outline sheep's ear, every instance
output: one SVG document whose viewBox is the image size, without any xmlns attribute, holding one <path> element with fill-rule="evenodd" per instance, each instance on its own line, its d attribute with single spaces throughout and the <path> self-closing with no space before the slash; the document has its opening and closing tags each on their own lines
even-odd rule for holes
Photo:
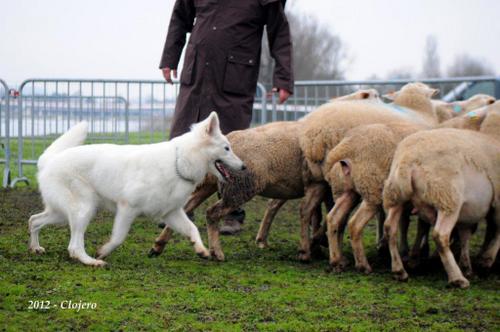
<svg viewBox="0 0 500 332">
<path fill-rule="evenodd" d="M 399 93 L 398 91 L 394 91 L 383 95 L 383 97 L 389 100 L 390 100 L 394 101 L 398 95 Z"/>
<path fill-rule="evenodd" d="M 439 94 L 440 90 L 438 89 L 429 88 L 429 94 L 431 98 Z"/>
<path fill-rule="evenodd" d="M 220 130 L 219 127 L 219 119 L 217 114 L 214 110 L 213 112 L 211 112 L 207 120 L 207 122 L 206 131 L 207 135 L 212 136 L 218 131 Z"/>
<path fill-rule="evenodd" d="M 340 163 L 344 176 L 349 176 L 351 171 L 351 165 L 349 160 L 345 159 L 341 160 L 340 159 Z"/>
<path fill-rule="evenodd" d="M 371 95 L 367 92 L 362 92 L 361 95 L 361 99 L 368 99 L 370 96 Z"/>
</svg>

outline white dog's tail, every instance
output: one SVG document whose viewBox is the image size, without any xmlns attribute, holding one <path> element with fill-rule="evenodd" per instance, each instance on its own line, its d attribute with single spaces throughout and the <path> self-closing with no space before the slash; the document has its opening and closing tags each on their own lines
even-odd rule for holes
<svg viewBox="0 0 500 332">
<path fill-rule="evenodd" d="M 44 166 L 47 161 L 53 156 L 69 148 L 77 146 L 82 145 L 85 140 L 87 136 L 88 130 L 88 124 L 85 120 L 72 127 L 65 133 L 55 140 L 44 152 L 39 158 L 38 163 L 38 169 L 41 170 Z"/>
</svg>

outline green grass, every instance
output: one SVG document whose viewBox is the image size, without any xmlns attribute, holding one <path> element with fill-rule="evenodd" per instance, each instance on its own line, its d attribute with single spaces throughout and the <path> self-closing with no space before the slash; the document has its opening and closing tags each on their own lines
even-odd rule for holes
<svg viewBox="0 0 500 332">
<path fill-rule="evenodd" d="M 27 249 L 28 240 L 27 223 L 29 216 L 42 210 L 41 199 L 35 188 L 18 188 L 0 191 L 0 330 L 15 331 L 48 330 L 142 331 L 159 330 L 184 331 L 374 331 L 379 330 L 498 331 L 500 326 L 500 282 L 497 269 L 487 277 L 471 279 L 471 289 L 461 290 L 447 288 L 446 276 L 439 262 L 430 262 L 425 270 L 411 274 L 407 284 L 392 280 L 385 260 L 378 258 L 375 248 L 374 225 L 370 223 L 365 231 L 365 244 L 369 261 L 373 263 L 374 273 L 367 276 L 355 272 L 351 266 L 344 274 L 326 273 L 327 258 L 318 259 L 309 264 L 299 263 L 296 258 L 299 234 L 298 201 L 288 202 L 278 214 L 270 234 L 270 249 L 260 249 L 253 243 L 265 206 L 265 199 L 257 198 L 246 205 L 247 216 L 243 231 L 239 236 L 221 237 L 227 261 L 221 263 L 198 259 L 188 241 L 177 235 L 168 245 L 163 256 L 148 259 L 147 253 L 160 229 L 145 217 L 136 220 L 125 243 L 109 256 L 107 268 L 90 268 L 70 259 L 66 250 L 69 239 L 69 228 L 49 226 L 41 231 L 40 240 L 47 253 L 39 256 L 29 253 Z M 90 225 L 86 234 L 86 249 L 93 256 L 97 248 L 107 240 L 111 232 L 112 214 L 100 213 Z M 97 303 L 97 309 L 76 311 L 53 308 L 46 310 L 29 310 L 29 301 L 49 301 L 57 306 L 64 301 Z M 203 240 L 207 243 L 204 215 L 206 203 L 197 210 L 197 221 Z M 473 240 L 472 252 L 476 253 L 485 231 L 482 227 Z M 347 240 L 345 246 L 347 256 L 353 261 Z"/>
</svg>

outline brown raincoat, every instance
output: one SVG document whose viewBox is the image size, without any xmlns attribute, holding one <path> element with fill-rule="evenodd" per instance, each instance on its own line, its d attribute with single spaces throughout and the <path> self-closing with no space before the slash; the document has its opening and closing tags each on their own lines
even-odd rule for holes
<svg viewBox="0 0 500 332">
<path fill-rule="evenodd" d="M 288 24 L 281 1 L 277 0 L 176 0 L 172 14 L 167 37 L 161 61 L 160 68 L 176 69 L 186 40 L 186 32 L 191 34 L 186 50 L 184 64 L 180 79 L 181 85 L 171 130 L 171 139 L 188 131 L 191 124 L 204 120 L 213 109 L 218 113 L 223 133 L 248 128 L 252 117 L 252 106 L 258 77 L 263 29 L 266 24 L 271 54 L 276 61 L 273 83 L 275 87 L 293 92 L 292 47 Z"/>
</svg>

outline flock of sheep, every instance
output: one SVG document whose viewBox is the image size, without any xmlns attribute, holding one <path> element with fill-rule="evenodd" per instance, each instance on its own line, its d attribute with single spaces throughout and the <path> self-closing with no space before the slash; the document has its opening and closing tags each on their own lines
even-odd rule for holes
<svg viewBox="0 0 500 332">
<path fill-rule="evenodd" d="M 300 209 L 301 230 L 299 259 L 307 262 L 327 234 L 330 266 L 341 272 L 348 262 L 342 251 L 345 226 L 347 225 L 357 270 L 368 273 L 372 270 L 364 251 L 362 239 L 363 229 L 370 220 L 378 218 L 377 242 L 380 248 L 389 247 L 393 274 L 400 281 L 408 278 L 400 255 L 409 256 L 408 265 L 416 266 L 428 243 L 429 227 L 433 226 L 432 235 L 451 284 L 463 288 L 470 286 L 467 277 L 473 273 L 469 253 L 469 238 L 483 219 L 487 222 L 486 236 L 477 260 L 479 267 L 490 268 L 493 264 L 500 246 L 500 102 L 488 95 L 476 95 L 467 100 L 450 103 L 430 99 L 439 92 L 422 83 L 411 83 L 385 96 L 393 101 L 388 104 L 382 102 L 376 90 L 363 90 L 332 100 L 298 121 L 272 123 L 258 127 L 230 133 L 228 137 L 235 152 L 247 166 L 246 170 L 233 175 L 234 181 L 222 185 L 212 176 L 208 176 L 192 195 L 185 208 L 189 213 L 219 189 L 220 199 L 206 211 L 210 252 L 217 260 L 225 260 L 219 239 L 218 223 L 222 217 L 257 195 L 271 198 L 256 239 L 258 246 L 264 249 L 272 220 L 286 200 L 302 198 Z M 409 249 L 407 237 L 410 215 L 418 215 L 418 229 L 413 248 Z M 171 235 L 171 229 L 165 228 L 151 250 L 151 254 L 160 254 Z M 329 211 L 325 223 L 321 223 L 321 206 L 324 201 Z M 458 265 L 450 246 L 451 242 L 458 244 Z"/>
</svg>

